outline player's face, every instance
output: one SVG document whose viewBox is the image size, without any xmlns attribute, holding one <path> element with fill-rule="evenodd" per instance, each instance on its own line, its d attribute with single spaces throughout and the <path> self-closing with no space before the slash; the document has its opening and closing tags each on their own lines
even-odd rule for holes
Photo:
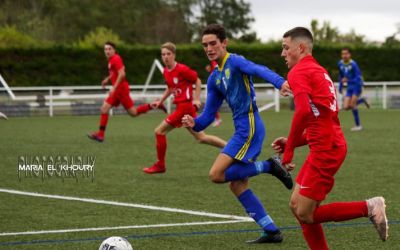
<svg viewBox="0 0 400 250">
<path fill-rule="evenodd" d="M 163 62 L 166 67 L 171 68 L 174 66 L 175 62 L 175 54 L 171 51 L 166 48 L 162 48 L 161 53 L 162 60 Z"/>
<path fill-rule="evenodd" d="M 221 42 L 217 37 L 215 34 L 207 34 L 202 37 L 202 44 L 205 52 L 209 60 L 212 61 L 216 60 L 217 61 L 221 60 L 224 57 L 226 53 L 227 40 L 225 38 L 225 40 Z"/>
<path fill-rule="evenodd" d="M 104 51 L 107 58 L 109 58 L 115 54 L 115 49 L 111 46 L 107 44 L 105 45 L 104 46 Z"/>
<path fill-rule="evenodd" d="M 347 50 L 342 50 L 341 53 L 341 57 L 343 61 L 347 62 L 351 59 L 351 55 L 349 51 Z"/>
<path fill-rule="evenodd" d="M 285 59 L 287 66 L 288 64 L 288 68 L 292 68 L 293 66 L 297 64 L 300 58 L 301 49 L 300 48 L 300 44 L 296 41 L 291 39 L 291 37 L 285 37 L 287 38 L 283 38 L 282 45 L 282 51 L 281 56 Z"/>
</svg>

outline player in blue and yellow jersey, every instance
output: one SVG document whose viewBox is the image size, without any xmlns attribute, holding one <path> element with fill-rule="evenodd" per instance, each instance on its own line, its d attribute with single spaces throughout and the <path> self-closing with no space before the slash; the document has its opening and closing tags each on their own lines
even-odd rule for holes
<svg viewBox="0 0 400 250">
<path fill-rule="evenodd" d="M 358 131 L 362 130 L 362 128 L 359 116 L 357 104 L 364 103 L 369 109 L 369 105 L 365 98 L 361 97 L 363 82 L 361 72 L 359 67 L 357 63 L 351 57 L 351 53 L 349 48 L 343 48 L 341 51 L 341 59 L 338 64 L 339 70 L 339 92 L 342 93 L 343 91 L 343 85 L 347 83 L 347 90 L 345 95 L 344 104 L 344 110 L 350 110 L 351 108 L 353 114 L 356 126 L 351 129 L 353 131 Z"/>
<path fill-rule="evenodd" d="M 213 122 L 215 114 L 225 99 L 232 111 L 235 130 L 234 134 L 217 158 L 210 170 L 209 177 L 214 183 L 223 183 L 230 182 L 230 188 L 247 212 L 264 231 L 261 237 L 248 243 L 277 243 L 283 240 L 282 234 L 271 218 L 266 212 L 260 201 L 248 186 L 248 178 L 263 173 L 268 173 L 277 177 L 288 189 L 292 189 L 293 183 L 290 175 L 282 165 L 278 157 L 273 157 L 264 161 L 255 161 L 260 154 L 265 134 L 265 128 L 257 110 L 255 92 L 253 86 L 252 76 L 257 76 L 273 84 L 276 88 L 281 89 L 281 94 L 287 94 L 290 90 L 287 82 L 280 76 L 266 67 L 252 62 L 239 55 L 228 53 L 226 34 L 224 27 L 217 24 L 210 24 L 202 33 L 202 44 L 209 60 L 218 62 L 218 66 L 209 76 L 207 84 L 207 99 L 203 113 L 195 119 L 188 115 L 184 116 L 182 121 L 184 126 L 193 128 L 194 131 L 202 131 Z"/>
</svg>

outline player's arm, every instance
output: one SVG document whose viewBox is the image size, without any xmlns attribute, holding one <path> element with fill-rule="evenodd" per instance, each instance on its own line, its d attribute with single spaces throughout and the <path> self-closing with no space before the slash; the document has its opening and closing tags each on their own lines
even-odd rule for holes
<svg viewBox="0 0 400 250">
<path fill-rule="evenodd" d="M 214 80 L 210 77 L 208 81 L 207 88 L 207 97 L 205 107 L 201 115 L 195 119 L 192 125 L 193 130 L 198 132 L 203 130 L 207 127 L 214 121 L 216 112 L 217 112 L 223 101 L 223 97 L 217 89 L 216 89 Z"/>
<path fill-rule="evenodd" d="M 118 74 L 114 87 L 116 90 L 117 88 L 120 84 L 126 75 L 125 68 L 126 67 L 123 67 L 118 70 Z"/>
<path fill-rule="evenodd" d="M 259 65 L 252 62 L 240 56 L 237 56 L 233 62 L 234 66 L 239 68 L 241 72 L 242 72 L 248 75 L 256 76 L 263 79 L 264 80 L 271 83 L 276 88 L 280 90 L 285 81 L 285 79 L 278 74 L 271 70 L 267 67 L 263 65 Z"/>
<path fill-rule="evenodd" d="M 201 92 L 201 81 L 198 77 L 195 83 L 195 88 L 193 100 L 193 105 L 194 105 L 199 109 L 201 105 L 201 98 L 200 100 Z"/>
<path fill-rule="evenodd" d="M 301 92 L 294 97 L 295 109 L 294 115 L 292 121 L 290 132 L 285 146 L 284 154 L 282 162 L 283 164 L 287 164 L 291 163 L 294 155 L 294 151 L 295 147 L 304 143 L 307 141 L 304 136 L 304 132 L 306 128 L 308 118 L 312 113 L 309 102 L 309 95 L 305 92 Z"/>
<path fill-rule="evenodd" d="M 172 94 L 172 90 L 171 89 L 167 87 L 162 96 L 160 99 L 155 101 L 151 103 L 151 105 L 153 108 L 157 108 Z"/>
<path fill-rule="evenodd" d="M 343 89 L 343 81 L 342 81 L 344 76 L 340 66 L 341 65 L 339 61 L 338 65 L 339 71 L 339 80 L 338 78 L 339 86 L 339 92 L 342 93 Z"/>
<path fill-rule="evenodd" d="M 110 76 L 107 76 L 106 79 L 105 77 L 101 83 L 102 88 L 104 89 L 110 79 Z"/>
</svg>

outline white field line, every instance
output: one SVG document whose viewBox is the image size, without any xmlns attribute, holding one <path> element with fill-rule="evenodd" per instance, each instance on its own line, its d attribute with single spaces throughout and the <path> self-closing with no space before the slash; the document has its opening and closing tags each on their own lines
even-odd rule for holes
<svg viewBox="0 0 400 250">
<path fill-rule="evenodd" d="M 234 220 L 249 221 L 253 221 L 248 217 L 222 214 L 212 213 L 201 211 L 187 210 L 175 208 L 163 207 L 154 206 L 150 205 L 129 203 L 112 201 L 100 200 L 88 198 L 83 198 L 67 196 L 55 195 L 51 195 L 38 193 L 21 191 L 9 189 L 4 189 L 0 188 L 0 192 L 21 195 L 46 198 L 55 199 L 75 201 L 108 205 L 118 206 L 139 208 L 158 211 L 170 212 L 188 214 L 208 217 L 229 219 Z"/>
<path fill-rule="evenodd" d="M 229 220 L 227 221 L 216 221 L 196 222 L 176 223 L 164 224 L 142 225 L 121 226 L 109 227 L 85 228 L 70 229 L 50 230 L 31 231 L 21 232 L 10 232 L 0 233 L 0 237 L 3 236 L 10 236 L 27 235 L 50 234 L 67 233 L 76 232 L 99 231 L 119 230 L 124 229 L 130 229 L 151 228 L 174 227 L 188 226 L 203 225 L 226 224 L 239 223 L 245 223 L 249 221 L 241 220 Z"/>
</svg>

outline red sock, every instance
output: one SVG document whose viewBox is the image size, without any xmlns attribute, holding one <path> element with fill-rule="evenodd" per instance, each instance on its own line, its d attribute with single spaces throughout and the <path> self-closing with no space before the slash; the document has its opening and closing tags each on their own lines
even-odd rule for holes
<svg viewBox="0 0 400 250">
<path fill-rule="evenodd" d="M 311 250 L 329 250 L 329 248 L 326 241 L 323 229 L 321 224 L 301 224 L 303 235 L 306 240 L 308 245 Z"/>
<path fill-rule="evenodd" d="M 98 134 L 99 135 L 104 137 L 105 130 L 108 122 L 108 117 L 109 117 L 108 113 L 104 114 L 101 114 L 100 120 L 100 124 Z"/>
<path fill-rule="evenodd" d="M 156 134 L 156 146 L 157 152 L 158 164 L 161 166 L 165 166 L 165 157 L 167 146 L 166 135 L 164 135 Z"/>
<path fill-rule="evenodd" d="M 337 221 L 336 222 L 349 220 L 362 217 L 368 217 L 368 210 L 366 201 L 358 201 L 356 202 L 342 202 L 332 203 L 320 206 L 315 209 L 314 216 L 314 223 L 321 223 L 333 221 Z"/>
<path fill-rule="evenodd" d="M 220 113 L 218 112 L 216 112 L 215 119 L 220 119 Z"/>
<path fill-rule="evenodd" d="M 137 110 L 137 114 L 140 115 L 138 114 L 146 113 L 151 109 L 152 109 L 150 105 L 148 104 L 145 104 L 138 106 L 136 110 Z"/>
</svg>

